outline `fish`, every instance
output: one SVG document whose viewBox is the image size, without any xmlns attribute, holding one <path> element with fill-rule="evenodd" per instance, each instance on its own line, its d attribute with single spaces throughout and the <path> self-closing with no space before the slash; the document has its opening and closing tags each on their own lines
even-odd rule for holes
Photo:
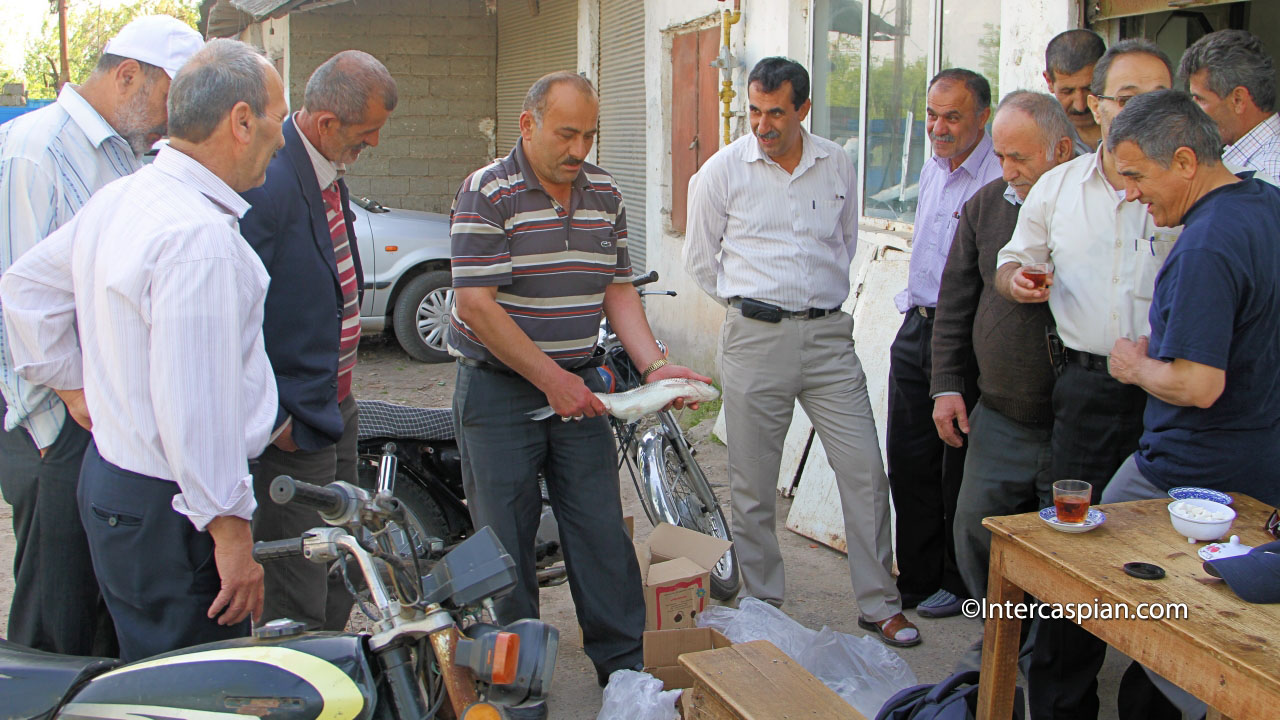
<svg viewBox="0 0 1280 720">
<path fill-rule="evenodd" d="M 653 382 L 623 393 L 594 393 L 612 416 L 630 422 L 663 409 L 681 397 L 687 402 L 706 402 L 718 398 L 720 394 L 716 388 L 700 381 L 684 378 L 670 378 Z M 535 421 L 547 419 L 555 414 L 550 405 L 527 413 L 528 418 Z"/>
</svg>

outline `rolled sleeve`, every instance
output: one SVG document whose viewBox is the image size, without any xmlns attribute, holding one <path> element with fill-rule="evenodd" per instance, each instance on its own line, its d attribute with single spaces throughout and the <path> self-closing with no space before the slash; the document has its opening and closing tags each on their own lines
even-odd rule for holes
<svg viewBox="0 0 1280 720">
<path fill-rule="evenodd" d="M 450 218 L 450 227 L 453 287 L 494 287 L 511 285 L 512 279 L 512 265 L 509 241 L 502 214 L 473 176 L 466 179 L 456 198 Z"/>
</svg>

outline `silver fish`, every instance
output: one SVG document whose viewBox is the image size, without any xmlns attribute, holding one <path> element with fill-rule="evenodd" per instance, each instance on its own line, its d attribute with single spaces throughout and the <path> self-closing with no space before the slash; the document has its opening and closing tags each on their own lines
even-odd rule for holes
<svg viewBox="0 0 1280 720">
<path fill-rule="evenodd" d="M 699 381 L 683 378 L 670 378 L 650 383 L 624 393 L 595 393 L 610 414 L 620 419 L 632 422 L 646 415 L 660 411 L 678 398 L 683 398 L 687 402 L 706 402 L 719 398 L 719 391 L 712 386 Z M 550 418 L 555 414 L 550 405 L 526 414 L 534 421 Z"/>
</svg>

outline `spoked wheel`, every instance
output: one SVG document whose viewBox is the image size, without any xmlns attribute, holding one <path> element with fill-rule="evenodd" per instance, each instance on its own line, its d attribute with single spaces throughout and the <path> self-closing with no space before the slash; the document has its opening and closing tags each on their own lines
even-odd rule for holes
<svg viewBox="0 0 1280 720">
<path fill-rule="evenodd" d="M 640 467 L 638 489 L 645 510 L 652 524 L 666 522 L 732 542 L 731 530 L 711 487 L 698 463 L 691 453 L 676 422 L 669 412 L 659 414 L 663 426 L 649 431 L 637 442 L 622 452 L 635 448 L 637 463 Z M 711 571 L 711 595 L 718 600 L 728 600 L 736 594 L 741 583 L 735 548 L 731 546 Z"/>
</svg>

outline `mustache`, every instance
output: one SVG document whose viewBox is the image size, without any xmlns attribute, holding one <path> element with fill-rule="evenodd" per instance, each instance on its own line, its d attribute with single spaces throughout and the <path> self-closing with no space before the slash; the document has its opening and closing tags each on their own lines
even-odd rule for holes
<svg viewBox="0 0 1280 720">
<path fill-rule="evenodd" d="M 561 165 L 580 165 L 584 163 L 585 159 L 578 158 L 571 155 L 567 155 L 562 161 Z"/>
<path fill-rule="evenodd" d="M 1092 113 L 1088 110 L 1079 110 L 1071 109 L 1066 111 L 1069 116 L 1082 116 L 1089 115 Z"/>
<path fill-rule="evenodd" d="M 757 137 L 761 139 L 770 140 L 776 139 L 780 137 L 780 132 L 776 130 L 772 130 L 764 134 L 756 133 Z"/>
<path fill-rule="evenodd" d="M 953 143 L 956 142 L 956 137 L 950 134 L 940 135 L 930 133 L 929 137 L 932 140 L 939 142 Z"/>
</svg>

